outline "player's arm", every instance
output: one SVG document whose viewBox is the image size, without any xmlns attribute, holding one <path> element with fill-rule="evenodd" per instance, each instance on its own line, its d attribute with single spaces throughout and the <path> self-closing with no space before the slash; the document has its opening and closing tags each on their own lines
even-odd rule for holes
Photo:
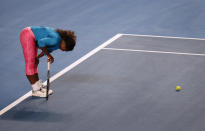
<svg viewBox="0 0 205 131">
<path fill-rule="evenodd" d="M 39 65 L 37 64 L 39 64 L 39 59 L 44 56 L 44 52 L 42 51 L 35 59 L 35 64 Z"/>
<path fill-rule="evenodd" d="M 54 59 L 47 49 L 46 47 L 49 42 L 49 45 L 54 45 L 56 43 L 56 39 L 55 38 L 47 37 L 45 38 L 41 38 L 43 39 L 38 40 L 38 44 L 43 53 L 42 55 L 45 55 L 43 54 L 47 55 L 48 59 L 49 62 L 53 63 L 54 61 Z"/>
<path fill-rule="evenodd" d="M 44 56 L 44 52 L 42 51 L 37 57 L 37 59 L 39 59 Z"/>
<path fill-rule="evenodd" d="M 49 62 L 53 63 L 54 61 L 54 59 L 47 49 L 46 47 L 40 47 L 41 51 L 42 49 L 43 54 L 47 55 L 48 59 Z"/>
</svg>

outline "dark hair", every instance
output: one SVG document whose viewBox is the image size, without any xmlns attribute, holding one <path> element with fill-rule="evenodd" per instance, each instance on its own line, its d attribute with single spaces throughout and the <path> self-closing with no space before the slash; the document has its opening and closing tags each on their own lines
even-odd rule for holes
<svg viewBox="0 0 205 131">
<path fill-rule="evenodd" d="M 72 51 L 74 49 L 76 42 L 76 36 L 74 32 L 70 30 L 68 30 L 56 29 L 56 32 L 58 32 L 62 39 L 63 40 L 65 41 L 66 45 L 66 51 Z"/>
</svg>

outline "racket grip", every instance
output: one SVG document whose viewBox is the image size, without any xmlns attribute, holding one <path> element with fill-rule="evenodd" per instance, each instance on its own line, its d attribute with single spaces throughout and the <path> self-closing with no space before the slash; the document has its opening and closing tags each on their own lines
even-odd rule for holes
<svg viewBox="0 0 205 131">
<path fill-rule="evenodd" d="M 50 70 L 50 62 L 48 62 L 48 70 Z"/>
</svg>

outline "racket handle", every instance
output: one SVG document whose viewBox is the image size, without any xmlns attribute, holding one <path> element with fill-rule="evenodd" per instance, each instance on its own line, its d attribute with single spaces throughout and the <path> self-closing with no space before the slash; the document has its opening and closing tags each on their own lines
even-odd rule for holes
<svg viewBox="0 0 205 131">
<path fill-rule="evenodd" d="M 50 62 L 48 62 L 48 70 L 50 70 Z"/>
</svg>

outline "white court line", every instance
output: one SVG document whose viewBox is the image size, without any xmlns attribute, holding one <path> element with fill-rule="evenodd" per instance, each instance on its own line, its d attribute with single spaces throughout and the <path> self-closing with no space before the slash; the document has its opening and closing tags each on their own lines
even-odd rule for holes
<svg viewBox="0 0 205 131">
<path fill-rule="evenodd" d="M 205 39 L 203 38 L 192 38 L 184 37 L 180 37 L 166 36 L 162 36 L 150 35 L 146 35 L 132 34 L 122 34 L 120 35 L 127 36 L 132 36 L 141 37 L 145 37 L 158 38 L 165 38 L 176 39 L 189 40 L 200 40 L 205 41 Z"/>
<path fill-rule="evenodd" d="M 32 91 L 30 91 L 24 95 L 23 96 L 19 98 L 15 101 L 4 108 L 0 111 L 0 116 L 6 112 L 11 109 L 15 106 L 17 105 L 24 100 L 30 96 L 31 96 Z"/>
<path fill-rule="evenodd" d="M 51 82 L 58 78 L 70 70 L 78 65 L 82 62 L 84 61 L 102 49 L 117 39 L 122 36 L 122 34 L 118 34 L 116 35 L 105 42 L 96 48 L 91 51 L 87 54 L 79 59 L 75 62 L 70 65 L 61 71 L 50 78 L 50 82 Z M 24 95 L 9 105 L 4 108 L 0 111 L 0 116 L 6 112 L 11 109 L 15 106 L 17 105 L 30 96 L 31 96 L 31 91 L 30 91 Z M 46 81 L 42 84 L 46 85 L 47 81 Z"/>
<path fill-rule="evenodd" d="M 141 50 L 127 49 L 112 48 L 103 48 L 103 50 L 108 50 L 123 51 L 137 52 L 150 53 L 154 53 L 169 54 L 181 55 L 196 56 L 205 56 L 205 54 L 190 53 L 186 53 L 176 52 L 172 52 L 160 51 L 146 50 Z"/>
</svg>

